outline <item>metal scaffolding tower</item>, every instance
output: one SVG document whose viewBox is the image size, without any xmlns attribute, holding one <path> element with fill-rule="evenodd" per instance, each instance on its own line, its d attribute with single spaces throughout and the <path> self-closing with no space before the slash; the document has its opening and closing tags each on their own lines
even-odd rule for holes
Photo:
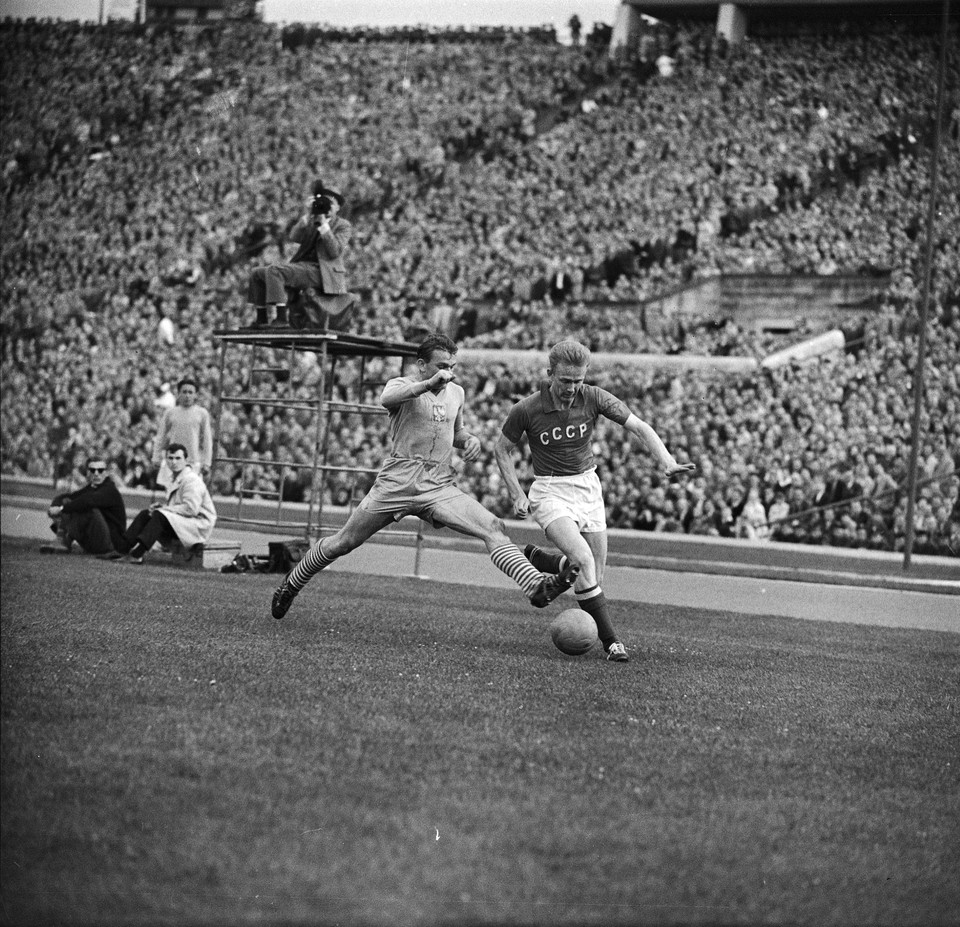
<svg viewBox="0 0 960 927">
<path fill-rule="evenodd" d="M 386 411 L 375 399 L 386 378 L 403 374 L 406 361 L 416 355 L 416 345 L 333 331 L 266 329 L 218 330 L 213 333 L 221 343 L 217 405 L 214 429 L 213 479 L 220 468 L 230 468 L 231 478 L 240 474 L 235 487 L 238 499 L 235 516 L 222 516 L 221 521 L 277 529 L 314 541 L 322 531 L 324 502 L 332 473 L 348 474 L 352 506 L 358 477 L 377 474 L 375 469 L 329 462 L 331 415 L 386 416 Z M 305 462 L 286 455 L 279 459 L 222 454 L 220 444 L 225 409 L 230 405 L 308 413 L 313 437 L 312 459 Z M 309 492 L 306 506 L 284 499 L 284 473 L 309 471 Z M 307 396 L 298 376 L 298 365 L 311 353 L 316 361 L 315 385 Z M 396 371 L 388 374 L 380 369 L 381 380 L 370 379 L 369 362 L 376 357 L 396 366 Z M 263 470 L 276 470 L 276 490 L 252 482 L 252 475 Z M 231 351 L 242 351 L 239 367 L 227 364 Z M 275 502 L 273 518 L 263 516 L 264 500 Z M 233 389 L 234 370 L 240 370 L 240 389 Z M 338 377 L 345 364 L 352 364 L 353 369 Z M 348 387 L 354 395 L 342 396 Z"/>
</svg>

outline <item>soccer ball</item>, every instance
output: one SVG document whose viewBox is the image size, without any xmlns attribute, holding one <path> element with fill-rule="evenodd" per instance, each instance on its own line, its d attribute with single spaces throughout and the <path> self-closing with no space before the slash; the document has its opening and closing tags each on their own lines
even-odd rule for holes
<svg viewBox="0 0 960 927">
<path fill-rule="evenodd" d="M 551 637 L 555 646 L 562 652 L 568 655 L 577 656 L 584 654 L 594 646 L 598 639 L 596 624 L 590 614 L 579 608 L 569 608 L 560 613 L 550 625 Z"/>
</svg>

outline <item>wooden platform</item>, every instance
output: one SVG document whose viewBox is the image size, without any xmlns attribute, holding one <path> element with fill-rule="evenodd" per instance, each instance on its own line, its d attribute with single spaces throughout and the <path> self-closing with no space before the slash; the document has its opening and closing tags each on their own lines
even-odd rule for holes
<svg viewBox="0 0 960 927">
<path fill-rule="evenodd" d="M 394 341 L 332 330 L 304 330 L 292 328 L 268 328 L 247 327 L 233 330 L 218 329 L 213 333 L 216 338 L 226 343 L 261 346 L 318 353 L 326 349 L 327 353 L 336 356 L 374 356 L 379 357 L 416 356 L 418 346 L 408 342 Z"/>
</svg>

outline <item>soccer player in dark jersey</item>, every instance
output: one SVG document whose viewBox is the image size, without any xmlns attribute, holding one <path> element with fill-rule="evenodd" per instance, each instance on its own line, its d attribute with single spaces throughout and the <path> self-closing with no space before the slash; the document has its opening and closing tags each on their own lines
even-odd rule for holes
<svg viewBox="0 0 960 927">
<path fill-rule="evenodd" d="M 454 382 L 457 346 L 447 337 L 439 334 L 429 336 L 417 349 L 417 375 L 392 378 L 385 384 L 380 401 L 389 413 L 392 449 L 374 484 L 340 530 L 315 544 L 281 583 L 272 598 L 272 617 L 282 619 L 298 593 L 313 575 L 365 542 L 378 531 L 408 514 L 484 541 L 494 565 L 517 583 L 535 607 L 542 608 L 573 585 L 578 569 L 569 563 L 564 570 L 542 574 L 506 536 L 503 522 L 456 486 L 451 460 L 455 447 L 468 462 L 480 458 L 481 442 L 463 427 L 464 389 Z"/>
<path fill-rule="evenodd" d="M 608 660 L 625 663 L 629 657 L 613 626 L 601 585 L 607 554 L 607 536 L 604 502 L 591 448 L 595 424 L 600 415 L 610 419 L 641 440 L 655 457 L 667 477 L 694 470 L 695 464 L 678 464 L 651 426 L 632 413 L 624 403 L 608 391 L 584 382 L 590 357 L 588 349 L 576 341 L 563 341 L 551 347 L 546 380 L 541 383 L 539 391 L 517 403 L 509 412 L 495 448 L 496 459 L 518 518 L 532 514 L 551 542 L 562 552 L 558 556 L 531 546 L 526 550 L 535 567 L 546 570 L 561 569 L 571 564 L 580 571 L 573 590 L 579 606 L 593 616 Z M 530 447 L 535 477 L 528 494 L 523 491 L 515 469 L 514 453 L 525 434 Z"/>
</svg>

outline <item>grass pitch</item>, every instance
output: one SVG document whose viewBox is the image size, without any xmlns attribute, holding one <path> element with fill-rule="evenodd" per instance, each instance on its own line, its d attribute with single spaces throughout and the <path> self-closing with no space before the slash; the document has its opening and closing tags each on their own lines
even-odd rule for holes
<svg viewBox="0 0 960 927">
<path fill-rule="evenodd" d="M 314 579 L 281 623 L 268 617 L 276 576 L 200 574 L 156 566 L 124 566 L 81 557 L 44 557 L 11 541 L 2 550 L 2 914 L 7 924 L 890 924 L 960 924 L 960 635 L 814 623 L 620 602 L 615 613 L 633 662 L 609 665 L 596 653 L 569 659 L 551 647 L 546 625 L 562 604 L 538 613 L 516 592 L 333 572 Z"/>
</svg>

